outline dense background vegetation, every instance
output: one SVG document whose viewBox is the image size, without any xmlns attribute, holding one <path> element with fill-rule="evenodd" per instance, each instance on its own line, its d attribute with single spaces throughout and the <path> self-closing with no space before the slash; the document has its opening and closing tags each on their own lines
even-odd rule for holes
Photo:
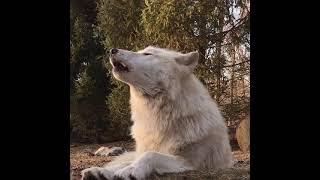
<svg viewBox="0 0 320 180">
<path fill-rule="evenodd" d="M 217 101 L 226 119 L 227 126 L 232 129 L 238 124 L 240 120 L 249 115 L 250 94 L 249 89 L 250 81 L 249 74 L 250 59 L 249 55 L 250 49 L 250 3 L 246 0 L 164 0 L 160 1 L 154 0 L 71 0 L 70 19 L 71 52 L 70 63 L 70 126 L 72 142 L 103 142 L 119 140 L 128 138 L 130 121 L 129 96 L 128 86 L 115 80 L 110 73 L 110 65 L 105 62 L 107 58 L 105 50 L 113 47 L 128 49 L 134 51 L 152 45 L 187 52 L 196 50 L 200 52 L 200 63 L 196 71 L 197 77 L 205 84 L 213 98 Z"/>
</svg>

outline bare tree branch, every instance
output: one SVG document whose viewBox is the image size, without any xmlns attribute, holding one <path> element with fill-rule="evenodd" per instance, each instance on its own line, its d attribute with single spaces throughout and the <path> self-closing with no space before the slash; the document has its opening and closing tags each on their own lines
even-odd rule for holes
<svg viewBox="0 0 320 180">
<path fill-rule="evenodd" d="M 222 68 L 233 67 L 238 65 L 243 64 L 247 62 L 250 62 L 250 60 L 247 60 L 236 64 L 223 66 Z"/>
</svg>

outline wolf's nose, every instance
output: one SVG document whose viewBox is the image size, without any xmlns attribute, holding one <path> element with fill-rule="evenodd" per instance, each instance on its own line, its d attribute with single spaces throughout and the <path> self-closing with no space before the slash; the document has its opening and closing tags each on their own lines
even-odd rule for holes
<svg viewBox="0 0 320 180">
<path fill-rule="evenodd" d="M 114 48 L 113 48 L 110 50 L 111 54 L 116 54 L 118 51 L 118 49 Z"/>
</svg>

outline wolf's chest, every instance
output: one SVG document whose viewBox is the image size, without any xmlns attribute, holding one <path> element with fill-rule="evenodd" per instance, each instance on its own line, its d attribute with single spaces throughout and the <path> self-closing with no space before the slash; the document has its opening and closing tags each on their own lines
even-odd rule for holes
<svg viewBox="0 0 320 180">
<path fill-rule="evenodd" d="M 135 124 L 132 128 L 132 135 L 136 142 L 136 150 L 138 153 L 142 153 L 148 151 L 155 151 L 165 153 L 170 153 L 173 147 L 175 146 L 174 137 L 171 137 L 166 134 L 161 133 L 161 131 L 157 130 L 156 127 L 152 128 L 148 128 L 141 126 L 135 126 Z"/>
</svg>

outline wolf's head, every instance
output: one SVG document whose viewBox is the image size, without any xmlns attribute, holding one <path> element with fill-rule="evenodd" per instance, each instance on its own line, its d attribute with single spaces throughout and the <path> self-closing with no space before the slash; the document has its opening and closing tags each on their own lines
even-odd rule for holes
<svg viewBox="0 0 320 180">
<path fill-rule="evenodd" d="M 121 49 L 111 49 L 110 54 L 110 61 L 113 67 L 112 71 L 115 78 L 135 88 L 140 91 L 144 94 L 152 96 L 162 92 L 167 91 L 172 87 L 178 86 L 183 79 L 184 78 L 192 74 L 194 69 L 198 62 L 199 56 L 198 52 L 192 52 L 185 54 L 165 49 L 158 48 L 150 46 L 146 48 L 137 52 L 130 51 Z"/>
</svg>

